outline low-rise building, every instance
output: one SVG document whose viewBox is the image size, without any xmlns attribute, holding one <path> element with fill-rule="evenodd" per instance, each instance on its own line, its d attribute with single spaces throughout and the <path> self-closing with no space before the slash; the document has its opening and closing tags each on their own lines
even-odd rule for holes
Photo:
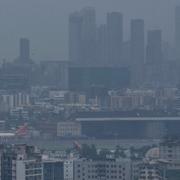
<svg viewBox="0 0 180 180">
<path fill-rule="evenodd" d="M 60 137 L 77 137 L 81 136 L 81 124 L 79 122 L 71 121 L 65 121 L 61 122 L 58 122 L 57 127 L 57 136 Z"/>
</svg>

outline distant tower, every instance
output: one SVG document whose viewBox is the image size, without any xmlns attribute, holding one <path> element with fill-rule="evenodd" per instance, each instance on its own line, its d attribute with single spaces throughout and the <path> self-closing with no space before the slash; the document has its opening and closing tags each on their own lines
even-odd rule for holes
<svg viewBox="0 0 180 180">
<path fill-rule="evenodd" d="M 148 32 L 147 43 L 146 60 L 148 64 L 161 64 L 162 62 L 162 31 L 160 30 L 151 30 L 149 31 Z"/>
<path fill-rule="evenodd" d="M 159 87 L 162 83 L 163 81 L 162 64 L 163 66 L 162 55 L 162 31 L 160 30 L 150 30 L 152 31 L 148 31 L 147 43 L 146 58 L 146 68 L 147 66 L 146 73 L 146 82 L 155 87 Z"/>
<path fill-rule="evenodd" d="M 180 6 L 177 6 L 175 10 L 175 43 L 176 57 L 178 59 L 180 59 Z"/>
<path fill-rule="evenodd" d="M 87 66 L 96 64 L 96 16 L 95 9 L 91 7 L 85 7 L 87 8 L 83 8 L 80 12 L 77 12 L 70 14 L 69 19 L 69 60 L 73 62 L 75 64 L 77 64 L 81 66 Z"/>
<path fill-rule="evenodd" d="M 106 66 L 108 65 L 108 61 L 107 54 L 108 56 L 107 49 L 107 26 L 104 24 L 100 25 L 97 29 L 97 58 L 98 56 L 97 61 L 98 65 L 102 66 Z"/>
<path fill-rule="evenodd" d="M 131 58 L 130 63 L 132 71 L 132 85 L 139 86 L 143 81 L 143 77 L 144 59 L 144 20 L 140 19 L 133 19 L 131 22 L 131 33 L 130 48 Z"/>
<path fill-rule="evenodd" d="M 96 63 L 96 13 L 94 8 L 92 7 L 86 7 L 81 10 L 82 20 L 82 54 L 83 62 L 84 60 L 84 65 L 88 66 L 95 65 Z"/>
<path fill-rule="evenodd" d="M 144 62 L 144 20 L 140 19 L 135 19 L 131 21 L 131 60 L 133 64 L 135 64 L 142 65 Z"/>
<path fill-rule="evenodd" d="M 121 66 L 122 55 L 123 37 L 123 15 L 119 12 L 112 12 L 107 14 L 107 29 L 108 53 L 108 57 L 109 65 L 116 66 L 118 65 Z"/>
<path fill-rule="evenodd" d="M 70 14 L 69 19 L 69 59 L 73 64 L 77 64 L 81 63 L 82 59 L 81 54 L 81 47 L 82 25 L 82 18 L 79 12 L 75 12 L 75 13 Z"/>
<path fill-rule="evenodd" d="M 23 38 L 21 38 L 20 41 L 20 45 L 19 50 L 20 48 L 19 56 L 19 60 L 22 62 L 26 62 L 30 61 L 30 44 L 29 39 Z"/>
</svg>

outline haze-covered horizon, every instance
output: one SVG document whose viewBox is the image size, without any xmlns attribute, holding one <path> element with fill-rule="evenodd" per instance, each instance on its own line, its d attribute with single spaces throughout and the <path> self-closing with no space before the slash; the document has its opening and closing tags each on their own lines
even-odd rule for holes
<svg viewBox="0 0 180 180">
<path fill-rule="evenodd" d="M 8 60 L 12 60 L 18 56 L 18 45 L 20 37 L 26 37 L 30 39 L 31 43 L 31 57 L 35 60 L 66 60 L 68 57 L 67 53 L 68 39 L 68 17 L 71 12 L 77 11 L 86 6 L 90 6 L 95 7 L 97 14 L 97 23 L 100 24 L 105 22 L 107 12 L 116 11 L 122 12 L 124 16 L 124 31 L 125 39 L 128 39 L 129 33 L 129 28 L 130 20 L 134 18 L 143 18 L 145 21 L 146 29 L 150 29 L 159 28 L 163 30 L 163 39 L 173 43 L 174 21 L 174 10 L 176 5 L 180 5 L 179 0 L 107 0 L 29 0 L 0 0 L 0 61 L 4 58 Z"/>
</svg>

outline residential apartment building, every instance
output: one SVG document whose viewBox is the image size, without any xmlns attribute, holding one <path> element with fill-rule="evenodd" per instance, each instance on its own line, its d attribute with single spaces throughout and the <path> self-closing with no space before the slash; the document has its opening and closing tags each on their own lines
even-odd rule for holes
<svg viewBox="0 0 180 180">
<path fill-rule="evenodd" d="M 111 160 L 97 161 L 82 159 L 74 161 L 74 180 L 117 180 L 130 180 L 131 178 L 131 161 L 127 159 Z"/>
<path fill-rule="evenodd" d="M 28 146 L 24 144 L 19 144 L 21 145 L 1 145 L 0 150 L 1 163 L 0 164 L 1 173 L 0 180 L 43 180 L 43 169 L 42 165 L 41 156 L 37 150 L 36 152 L 36 148 L 32 146 Z"/>
</svg>

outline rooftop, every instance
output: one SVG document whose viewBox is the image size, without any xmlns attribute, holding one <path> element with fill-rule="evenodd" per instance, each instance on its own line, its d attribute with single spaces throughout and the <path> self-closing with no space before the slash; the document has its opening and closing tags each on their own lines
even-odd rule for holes
<svg viewBox="0 0 180 180">
<path fill-rule="evenodd" d="M 98 118 L 92 117 L 88 117 L 90 118 L 76 118 L 76 121 L 82 122 L 83 121 L 180 121 L 180 117 L 115 117 L 117 118 L 109 117 L 105 117 L 101 118 L 97 117 Z"/>
</svg>

